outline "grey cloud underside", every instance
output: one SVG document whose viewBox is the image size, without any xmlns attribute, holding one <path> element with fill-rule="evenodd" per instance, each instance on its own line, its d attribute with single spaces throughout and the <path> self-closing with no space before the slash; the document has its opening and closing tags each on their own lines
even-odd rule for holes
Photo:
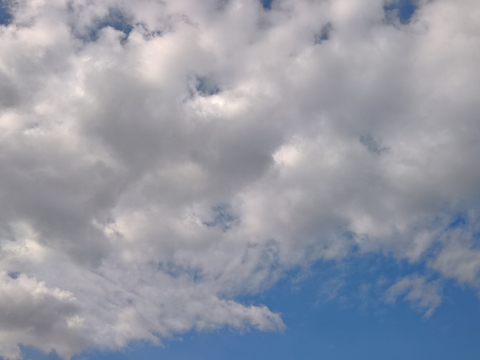
<svg viewBox="0 0 480 360">
<path fill-rule="evenodd" d="M 480 252 L 478 248 L 480 177 L 480 98 L 480 21 L 474 16 L 480 9 L 477 1 L 420 1 L 409 22 L 392 19 L 391 1 L 331 1 L 275 0 L 267 12 L 259 1 L 61 1 L 11 1 L 11 22 L 0 27 L 0 288 L 0 314 L 10 314 L 0 320 L 0 354 L 7 359 L 19 359 L 18 343 L 55 351 L 66 359 L 87 347 L 119 348 L 134 340 L 158 341 L 192 329 L 205 330 L 223 327 L 280 331 L 285 327 L 279 315 L 262 306 L 245 306 L 234 301 L 237 295 L 258 293 L 273 285 L 289 268 L 306 267 L 319 259 L 342 259 L 367 252 L 384 252 L 413 262 L 422 261 L 442 275 L 479 288 Z M 399 281 L 386 295 L 389 302 L 406 292 L 405 297 L 427 308 L 429 316 L 441 300 L 433 285 L 414 275 Z M 451 226 L 460 213 L 464 215 L 461 226 Z"/>
</svg>

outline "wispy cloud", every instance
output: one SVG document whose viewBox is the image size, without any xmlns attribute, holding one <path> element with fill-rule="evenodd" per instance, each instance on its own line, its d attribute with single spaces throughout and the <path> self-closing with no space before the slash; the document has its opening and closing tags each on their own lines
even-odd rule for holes
<svg viewBox="0 0 480 360">
<path fill-rule="evenodd" d="M 402 278 L 388 289 L 385 294 L 385 298 L 386 302 L 393 303 L 400 297 L 403 296 L 407 300 L 412 302 L 418 307 L 426 309 L 425 317 L 430 317 L 438 306 L 439 306 L 442 300 L 441 293 L 441 285 L 437 282 L 428 282 L 426 278 L 417 275 L 413 275 Z"/>
</svg>

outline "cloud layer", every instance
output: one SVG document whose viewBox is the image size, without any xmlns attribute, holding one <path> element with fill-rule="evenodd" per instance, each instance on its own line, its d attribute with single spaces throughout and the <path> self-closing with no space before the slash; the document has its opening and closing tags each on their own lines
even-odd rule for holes
<svg viewBox="0 0 480 360">
<path fill-rule="evenodd" d="M 88 347 L 119 348 L 139 338 L 155 342 L 192 329 L 203 330 L 224 327 L 280 331 L 285 327 L 279 315 L 262 306 L 246 306 L 234 301 L 238 295 L 262 292 L 291 268 L 306 267 L 321 259 L 340 259 L 369 252 L 381 252 L 414 262 L 426 261 L 428 267 L 447 277 L 479 287 L 480 253 L 478 246 L 480 199 L 480 67 L 480 5 L 479 1 L 419 0 L 413 17 L 401 20 L 392 0 L 274 0 L 268 10 L 257 0 L 96 1 L 78 0 L 20 0 L 8 2 L 11 19 L 0 28 L 0 356 L 11 360 L 20 358 L 19 343 L 58 353 L 66 359 Z M 428 316 L 441 301 L 434 285 L 415 275 L 402 280 L 387 291 L 387 302 L 406 292 L 406 298 L 428 308 Z"/>
</svg>

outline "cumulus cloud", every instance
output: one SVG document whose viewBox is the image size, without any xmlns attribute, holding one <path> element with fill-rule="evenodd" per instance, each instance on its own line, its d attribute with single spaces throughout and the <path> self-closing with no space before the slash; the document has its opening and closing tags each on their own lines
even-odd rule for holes
<svg viewBox="0 0 480 360">
<path fill-rule="evenodd" d="M 155 342 L 193 329 L 204 330 L 224 327 L 280 331 L 285 327 L 280 315 L 263 306 L 246 306 L 234 301 L 238 295 L 259 293 L 273 284 L 286 270 L 324 259 L 340 260 L 353 253 L 384 252 L 412 262 L 423 261 L 442 275 L 479 287 L 478 219 L 480 208 L 480 152 L 478 115 L 480 108 L 480 26 L 478 1 L 418 0 L 408 21 L 400 19 L 394 0 L 273 0 L 266 9 L 259 0 L 94 1 L 76 0 L 13 0 L 6 3 L 11 17 L 0 28 L 0 265 L 0 314 L 10 314 L 0 322 L 0 355 L 7 359 L 19 359 L 18 343 L 55 351 L 66 359 L 87 347 L 118 348 L 139 339 Z M 408 290 L 406 297 L 433 311 L 440 297 L 421 277 L 410 277 L 389 289 L 392 299 Z M 463 224 L 452 226 L 460 213 L 464 216 Z"/>
</svg>

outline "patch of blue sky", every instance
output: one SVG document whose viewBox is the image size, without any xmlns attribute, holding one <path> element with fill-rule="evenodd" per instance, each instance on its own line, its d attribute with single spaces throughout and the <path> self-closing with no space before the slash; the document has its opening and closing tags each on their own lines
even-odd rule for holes
<svg viewBox="0 0 480 360">
<path fill-rule="evenodd" d="M 220 92 L 220 90 L 213 80 L 208 77 L 197 76 L 196 90 L 200 96 L 205 96 L 203 97 L 214 95 Z"/>
<path fill-rule="evenodd" d="M 460 286 L 452 280 L 445 280 L 443 288 L 443 301 L 429 319 L 412 307 L 412 303 L 398 299 L 394 304 L 381 301 L 382 292 L 398 279 L 414 273 L 424 274 L 428 271 L 423 264 L 412 265 L 405 261 L 398 261 L 391 257 L 377 254 L 366 254 L 365 256 L 352 258 L 339 265 L 335 261 L 317 262 L 305 277 L 301 269 L 292 271 L 272 288 L 259 295 L 243 297 L 236 299 L 245 304 L 264 304 L 273 311 L 281 313 L 287 328 L 283 334 L 263 332 L 255 330 L 245 333 L 227 328 L 207 333 L 193 331 L 166 342 L 164 347 L 158 347 L 142 342 L 134 343 L 126 349 L 113 352 L 98 352 L 88 351 L 76 356 L 71 360 L 151 360 L 156 359 L 171 360 L 178 359 L 199 360 L 242 359 L 263 360 L 267 359 L 338 360 L 364 359 L 373 360 L 423 360 L 427 359 L 446 360 L 456 359 L 477 360 L 480 353 L 480 327 L 480 310 L 476 292 L 472 289 Z M 24 347 L 25 360 L 59 360 L 55 354 L 45 355 L 35 349 Z M 333 279 L 341 279 L 342 285 L 331 298 L 324 297 L 324 286 Z M 380 292 L 374 293 L 380 277 L 387 281 L 378 288 Z M 365 289 L 372 291 L 365 297 Z"/>
<path fill-rule="evenodd" d="M 465 214 L 461 213 L 459 213 L 453 220 L 450 224 L 449 227 L 453 229 L 455 228 L 459 228 L 464 227 L 467 225 L 467 217 Z"/>
<path fill-rule="evenodd" d="M 417 8 L 416 0 L 394 0 L 383 7 L 388 16 L 393 13 L 399 19 L 400 23 L 405 24 L 409 23 L 411 18 L 415 12 Z"/>
<path fill-rule="evenodd" d="M 380 142 L 372 136 L 368 134 L 369 135 L 362 135 L 359 139 L 361 144 L 366 147 L 369 151 L 375 154 L 380 155 L 389 150 L 387 147 L 382 146 Z"/>
<path fill-rule="evenodd" d="M 218 204 L 212 208 L 212 210 L 215 216 L 213 220 L 203 223 L 207 226 L 212 227 L 218 226 L 224 231 L 228 230 L 232 225 L 234 225 L 238 218 L 234 216 L 231 212 L 231 207 L 227 204 Z"/>
<path fill-rule="evenodd" d="M 129 20 L 127 16 L 120 11 L 115 9 L 110 9 L 108 15 L 97 24 L 95 28 L 91 29 L 86 40 L 90 41 L 94 41 L 98 39 L 99 34 L 98 34 L 100 30 L 106 27 L 111 27 L 115 29 L 124 33 L 126 39 L 130 33 L 133 29 L 133 26 Z"/>
<path fill-rule="evenodd" d="M 270 10 L 271 8 L 271 7 L 273 0 L 261 0 L 262 5 L 264 9 Z"/>
<path fill-rule="evenodd" d="M 478 218 L 473 218 L 466 213 L 460 212 L 452 216 L 452 220 L 448 226 L 448 230 L 457 230 L 462 231 L 470 237 L 471 243 L 471 248 L 480 249 L 480 227 Z"/>
<path fill-rule="evenodd" d="M 6 274 L 12 279 L 17 279 L 21 274 L 20 272 L 10 271 Z"/>
<path fill-rule="evenodd" d="M 8 8 L 8 1 L 6 0 L 0 0 L 0 25 L 8 25 L 12 18 Z"/>
<path fill-rule="evenodd" d="M 183 276 L 187 276 L 191 281 L 195 282 L 199 282 L 202 278 L 202 274 L 200 269 L 191 268 L 173 264 L 174 263 L 168 262 L 166 263 L 160 263 L 157 268 L 159 270 L 173 278 L 177 278 Z"/>
<path fill-rule="evenodd" d="M 331 23 L 327 23 L 326 25 L 322 27 L 321 31 L 319 33 L 315 34 L 314 41 L 315 39 L 315 44 L 319 44 L 327 40 L 329 40 L 331 31 L 332 29 L 332 25 Z"/>
</svg>

